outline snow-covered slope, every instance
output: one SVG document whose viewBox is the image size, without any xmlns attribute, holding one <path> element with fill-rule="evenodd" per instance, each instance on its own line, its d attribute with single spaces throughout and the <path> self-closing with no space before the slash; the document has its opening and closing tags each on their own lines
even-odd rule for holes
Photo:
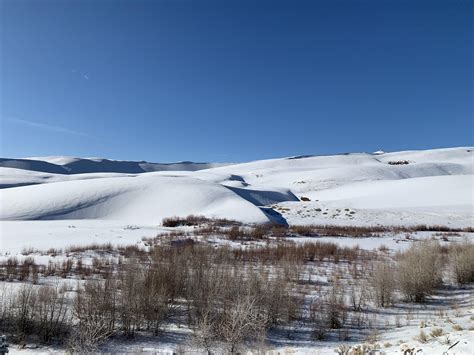
<svg viewBox="0 0 474 355">
<path fill-rule="evenodd" d="M 89 180 L 81 180 L 60 182 L 1 190 L 0 220 L 87 219 L 110 219 L 133 223 L 159 224 L 162 218 L 177 215 L 200 214 L 212 217 L 229 217 L 249 223 L 261 223 L 270 221 L 266 215 L 254 204 L 224 186 L 190 177 L 166 176 L 146 174 L 132 177 L 106 177 Z"/>
<path fill-rule="evenodd" d="M 89 159 L 54 157 L 19 160 L 22 169 L 11 167 L 0 169 L 0 216 L 2 220 L 76 219 L 111 219 L 125 222 L 157 224 L 164 216 L 198 214 L 235 219 L 250 223 L 270 221 L 279 213 L 288 223 L 399 224 L 428 223 L 432 224 L 473 225 L 474 201 L 473 177 L 474 157 L 473 148 L 455 148 L 389 153 L 358 153 L 327 156 L 312 156 L 265 160 L 210 168 L 197 171 L 191 170 L 214 166 L 185 163 L 169 165 Z M 64 169 L 70 173 L 47 172 L 24 170 L 27 161 L 36 166 L 39 162 Z M 144 172 L 142 171 L 179 169 L 180 171 L 166 171 Z M 77 173 L 83 171 L 100 170 L 95 173 Z M 302 197 L 309 198 L 308 202 L 298 201 Z M 278 213 L 268 215 L 270 208 Z"/>
</svg>

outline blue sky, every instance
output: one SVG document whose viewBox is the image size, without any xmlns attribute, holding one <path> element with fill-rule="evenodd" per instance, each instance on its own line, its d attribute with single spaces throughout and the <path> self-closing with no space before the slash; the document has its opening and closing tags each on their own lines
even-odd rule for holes
<svg viewBox="0 0 474 355">
<path fill-rule="evenodd" d="M 224 1 L 158 0 L 46 1 L 0 0 L 1 42 L 0 112 L 1 118 L 1 155 L 11 157 L 50 155 L 92 156 L 153 161 L 239 161 L 304 154 L 321 154 L 354 151 L 394 150 L 473 145 L 472 101 L 473 69 L 472 0 L 423 1 L 412 0 L 280 1 L 228 0 Z"/>
</svg>

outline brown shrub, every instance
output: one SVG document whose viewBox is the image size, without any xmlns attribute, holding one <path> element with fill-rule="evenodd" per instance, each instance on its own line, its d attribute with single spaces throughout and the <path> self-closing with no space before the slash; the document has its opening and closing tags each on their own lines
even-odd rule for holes
<svg viewBox="0 0 474 355">
<path fill-rule="evenodd" d="M 164 227 L 192 226 L 198 226 L 204 224 L 210 224 L 216 226 L 225 226 L 239 224 L 238 222 L 222 218 L 208 218 L 204 216 L 193 215 L 189 215 L 185 217 L 180 217 L 176 216 L 163 218 L 162 223 Z"/>
<path fill-rule="evenodd" d="M 461 285 L 474 282 L 474 244 L 466 240 L 462 244 L 453 246 L 450 251 L 451 257 L 451 262 L 455 278 L 457 282 Z"/>
<path fill-rule="evenodd" d="M 415 243 L 406 251 L 398 255 L 397 272 L 398 270 L 398 283 L 401 290 L 409 301 L 423 302 L 428 295 L 432 294 L 434 290 L 441 282 L 441 272 L 442 268 L 439 250 L 439 244 L 432 241 L 425 241 Z"/>
</svg>

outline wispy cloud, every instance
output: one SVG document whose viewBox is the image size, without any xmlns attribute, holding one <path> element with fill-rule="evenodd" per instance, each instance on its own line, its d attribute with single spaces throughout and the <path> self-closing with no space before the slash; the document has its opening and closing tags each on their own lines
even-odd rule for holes
<svg viewBox="0 0 474 355">
<path fill-rule="evenodd" d="M 48 131 L 73 135 L 91 138 L 95 138 L 95 137 L 87 133 L 70 129 L 69 128 L 53 125 L 32 121 L 11 117 L 5 117 L 6 121 L 17 124 L 30 127 Z"/>
<path fill-rule="evenodd" d="M 71 73 L 79 75 L 82 79 L 86 80 L 90 80 L 90 76 L 86 73 L 79 71 L 76 69 L 72 69 Z"/>
</svg>

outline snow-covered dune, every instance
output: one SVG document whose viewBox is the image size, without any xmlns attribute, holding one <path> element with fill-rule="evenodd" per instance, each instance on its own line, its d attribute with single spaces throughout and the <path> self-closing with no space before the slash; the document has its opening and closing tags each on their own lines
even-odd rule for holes
<svg viewBox="0 0 474 355">
<path fill-rule="evenodd" d="M 212 164 L 181 163 L 175 164 L 159 164 L 59 157 L 34 158 L 19 160 L 20 168 L 0 166 L 0 220 L 88 219 L 107 219 L 133 223 L 158 224 L 164 216 L 198 214 L 234 219 L 251 223 L 268 222 L 273 214 L 264 213 L 270 208 L 284 207 L 283 218 L 289 223 L 351 223 L 355 224 L 388 223 L 400 213 L 408 215 L 402 223 L 428 222 L 437 224 L 452 223 L 462 225 L 473 225 L 472 219 L 474 202 L 473 189 L 474 152 L 469 147 L 388 153 L 357 153 L 328 156 L 307 156 L 257 161 L 216 167 Z M 24 165 L 29 161 L 34 168 L 41 161 L 40 167 L 60 167 L 68 173 L 33 171 Z M 329 210 L 325 213 L 303 213 L 302 208 L 311 208 L 315 211 Z M 347 208 L 358 210 L 347 214 L 336 212 Z M 298 201 L 303 197 L 309 198 L 309 202 Z M 378 222 L 382 210 L 385 217 Z M 102 172 L 77 173 L 97 170 Z"/>
<path fill-rule="evenodd" d="M 269 221 L 268 217 L 256 206 L 224 186 L 189 177 L 172 177 L 152 175 L 143 175 L 131 177 L 106 177 L 98 179 L 60 182 L 0 190 L 0 219 L 7 220 L 87 219 L 110 219 L 133 223 L 159 224 L 162 218 L 175 215 L 201 214 L 211 217 L 226 217 L 250 223 L 261 223 Z"/>
</svg>

